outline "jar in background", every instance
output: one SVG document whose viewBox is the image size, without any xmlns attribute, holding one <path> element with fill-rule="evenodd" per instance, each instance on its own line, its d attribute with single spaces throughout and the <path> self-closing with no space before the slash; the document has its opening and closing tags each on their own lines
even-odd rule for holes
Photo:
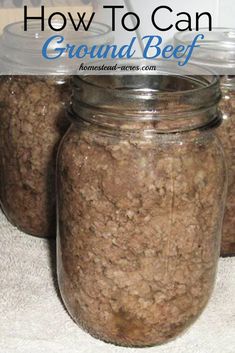
<svg viewBox="0 0 235 353">
<path fill-rule="evenodd" d="M 223 233 L 221 247 L 221 256 L 230 256 L 235 255 L 235 29 L 223 28 L 214 28 L 212 32 L 208 32 L 208 30 L 201 30 L 200 33 L 204 34 L 205 38 L 201 41 L 199 41 L 200 47 L 195 53 L 192 62 L 203 67 L 209 67 L 214 69 L 221 77 L 221 87 L 223 94 L 220 107 L 223 113 L 223 123 L 217 131 L 224 147 L 228 169 L 228 192 L 223 227 Z M 177 33 L 175 37 L 176 44 L 189 44 L 198 33 L 194 32 L 185 32 L 183 33 Z"/>
<path fill-rule="evenodd" d="M 223 122 L 222 126 L 218 130 L 218 134 L 223 144 L 226 155 L 226 160 L 228 167 L 228 191 L 226 205 L 226 209 L 224 218 L 223 229 L 223 234 L 221 248 L 221 254 L 224 256 L 230 256 L 235 255 L 235 76 L 225 76 L 221 78 L 221 85 L 223 96 L 220 106 L 220 108 L 223 114 Z"/>
<path fill-rule="evenodd" d="M 69 122 L 65 118 L 65 112 L 70 107 L 71 95 L 70 76 L 76 68 L 62 57 L 60 61 L 49 62 L 42 58 L 41 49 L 44 41 L 52 34 L 47 31 L 37 33 L 38 25 L 37 21 L 32 21 L 29 26 L 28 32 L 23 32 L 23 23 L 17 23 L 7 26 L 4 30 L 0 45 L 5 56 L 1 58 L 0 64 L 4 73 L 8 72 L 8 75 L 1 76 L 0 81 L 0 161 L 1 179 L 0 196 L 3 209 L 9 220 L 20 229 L 27 233 L 37 236 L 54 237 L 56 232 L 55 207 L 55 163 L 58 144 L 69 126 Z M 88 34 L 82 34 L 68 31 L 64 34 L 66 38 L 83 38 L 88 46 L 90 41 L 103 40 L 107 42 L 110 35 L 109 27 L 94 22 Z"/>
<path fill-rule="evenodd" d="M 73 123 L 63 139 L 59 150 L 57 179 L 58 211 L 57 269 L 59 285 L 63 300 L 69 312 L 76 323 L 97 338 L 122 346 L 142 347 L 165 343 L 179 335 L 197 319 L 209 300 L 214 284 L 218 258 L 226 189 L 226 172 L 221 145 L 213 130 L 221 122 L 217 107 L 220 96 L 218 79 L 203 73 L 197 77 L 184 76 L 184 70 L 179 77 L 171 71 L 171 64 L 158 61 L 159 72 L 168 72 L 168 76 L 89 76 L 75 79 L 74 95 L 71 116 Z"/>
<path fill-rule="evenodd" d="M 9 220 L 24 232 L 37 236 L 55 236 L 55 164 L 58 144 L 69 126 L 69 122 L 65 118 L 65 113 L 70 103 L 70 87 L 68 77 L 18 76 L 4 76 L 0 81 L 0 94 L 1 98 L 0 117 L 0 157 L 1 179 L 0 195 L 3 209 Z"/>
</svg>

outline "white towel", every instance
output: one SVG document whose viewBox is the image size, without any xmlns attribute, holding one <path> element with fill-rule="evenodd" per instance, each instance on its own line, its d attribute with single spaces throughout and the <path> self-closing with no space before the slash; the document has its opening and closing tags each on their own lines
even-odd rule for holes
<svg viewBox="0 0 235 353">
<path fill-rule="evenodd" d="M 55 250 L 55 243 L 25 235 L 9 224 L 4 216 L 0 212 L 0 353 L 122 353 L 126 352 L 157 353 L 235 353 L 235 258 L 221 259 L 219 265 L 216 287 L 208 306 L 197 322 L 192 326 L 186 334 L 171 343 L 161 346 L 148 349 L 133 349 L 121 348 L 106 344 L 91 337 L 76 326 L 67 313 L 60 300 L 56 287 L 54 254 Z"/>
</svg>

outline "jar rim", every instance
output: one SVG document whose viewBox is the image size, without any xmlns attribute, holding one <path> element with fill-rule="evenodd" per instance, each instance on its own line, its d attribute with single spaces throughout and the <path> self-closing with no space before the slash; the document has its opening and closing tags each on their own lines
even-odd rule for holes
<svg viewBox="0 0 235 353">
<path fill-rule="evenodd" d="M 50 61 L 44 59 L 42 55 L 42 48 L 46 40 L 51 36 L 56 35 L 53 31 L 48 29 L 42 32 L 40 25 L 40 21 L 36 20 L 31 20 L 28 25 L 29 30 L 24 32 L 24 22 L 20 21 L 10 24 L 4 27 L 3 32 L 0 38 L 0 46 L 1 52 L 0 57 L 1 65 L 5 70 L 9 69 L 9 74 L 39 74 L 43 73 L 52 75 L 57 74 L 73 74 L 76 70 L 76 63 L 67 60 L 65 55 L 63 55 L 57 60 Z M 64 36 L 65 40 L 73 43 L 77 41 L 78 37 L 88 46 L 105 44 L 113 42 L 113 35 L 111 29 L 111 27 L 104 23 L 94 21 L 90 24 L 89 31 L 82 29 L 75 31 L 72 24 L 68 24 L 65 30 L 61 31 L 57 35 Z M 62 24 L 60 20 L 52 22 L 56 25 Z M 52 51 L 55 49 L 53 45 L 47 49 Z"/>
<path fill-rule="evenodd" d="M 181 95 L 186 93 L 190 94 L 212 89 L 219 86 L 219 82 L 220 78 L 216 73 L 216 72 L 209 68 L 205 68 L 195 64 L 187 64 L 187 67 L 177 67 L 175 61 L 166 61 L 162 59 L 154 60 L 147 60 L 140 58 L 133 58 L 128 60 L 124 59 L 118 60 L 118 65 L 122 65 L 120 63 L 124 65 L 132 63 L 142 63 L 144 62 L 150 65 L 158 63 L 157 64 L 159 68 L 157 75 L 167 75 L 186 76 L 190 78 L 195 79 L 195 77 L 201 77 L 203 76 L 212 82 L 202 82 L 200 87 L 184 90 L 180 90 L 173 92 L 162 92 L 156 91 L 158 96 L 167 96 L 167 94 L 171 96 Z M 99 81 L 100 85 L 90 81 L 93 77 L 98 75 L 81 75 L 77 74 L 74 78 L 75 87 L 79 81 L 86 83 L 86 85 L 95 87 L 98 89 L 106 90 L 110 92 L 110 88 L 107 88 L 101 85 L 102 81 Z M 142 71 L 139 75 L 151 75 L 151 71 L 143 73 Z M 98 65 L 104 62 L 101 61 L 93 61 L 93 64 Z M 114 61 L 105 61 L 106 65 L 111 65 Z M 138 90 L 132 88 L 132 93 Z M 121 70 L 118 74 L 121 75 Z M 119 89 L 115 88 L 116 92 Z"/>
<path fill-rule="evenodd" d="M 165 120 L 175 122 L 182 120 L 189 119 L 198 120 L 195 126 L 203 126 L 218 116 L 218 105 L 221 95 L 219 80 L 218 76 L 212 74 L 212 71 L 204 68 L 198 67 L 198 71 L 202 75 L 185 75 L 190 72 L 190 68 L 175 68 L 175 63 L 157 60 L 157 64 L 159 68 L 158 74 L 152 75 L 95 75 L 78 76 L 74 77 L 73 111 L 78 116 L 85 118 L 90 114 L 102 121 L 103 117 L 112 116 L 113 119 L 130 121 Z"/>
<path fill-rule="evenodd" d="M 200 46 L 200 50 L 195 51 L 191 60 L 192 63 L 201 65 L 212 68 L 220 74 L 234 74 L 235 64 L 235 28 L 223 27 L 214 27 L 212 31 L 209 31 L 208 28 L 202 28 L 198 32 L 195 28 L 191 31 L 181 32 L 177 32 L 174 36 L 174 41 L 176 45 L 186 45 L 190 44 L 196 35 L 200 34 L 204 35 L 204 39 L 198 39 L 197 44 L 201 45 Z"/>
<path fill-rule="evenodd" d="M 24 31 L 23 26 L 24 22 L 23 21 L 19 21 L 6 25 L 3 30 L 3 34 L 8 35 L 15 36 L 19 38 L 32 38 L 31 35 L 34 34 L 38 35 L 38 30 L 36 26 L 36 20 L 31 20 L 28 26 L 32 31 L 33 28 L 33 32 L 28 31 Z M 82 30 L 86 35 L 86 39 L 93 38 L 97 36 L 99 38 L 107 36 L 107 34 L 110 34 L 111 30 L 110 26 L 104 23 L 93 21 L 91 25 L 93 31 L 98 34 L 89 35 L 89 32 Z M 70 24 L 68 24 L 66 28 L 66 33 L 70 33 L 72 38 L 75 38 L 75 34 L 73 34 L 78 32 L 74 30 L 74 27 Z M 49 30 L 48 30 L 43 32 L 44 36 L 43 37 L 47 38 L 47 35 L 50 34 L 55 33 Z M 62 22 L 58 20 L 57 20 L 52 23 L 56 24 L 60 24 Z M 33 39 L 39 39 L 39 37 L 35 36 L 37 37 L 33 37 Z M 88 23 L 88 21 L 84 20 L 84 23 Z M 93 24 L 96 26 L 92 26 Z M 65 31 L 60 31 L 63 32 Z"/>
</svg>

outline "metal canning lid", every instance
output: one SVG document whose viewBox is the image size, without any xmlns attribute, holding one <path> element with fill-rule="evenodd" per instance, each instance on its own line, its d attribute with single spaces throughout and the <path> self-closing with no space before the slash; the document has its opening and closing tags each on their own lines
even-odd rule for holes
<svg viewBox="0 0 235 353">
<path fill-rule="evenodd" d="M 102 23 L 94 22 L 91 24 L 88 31 L 82 29 L 75 31 L 72 25 L 67 25 L 66 29 L 60 32 L 56 32 L 47 29 L 42 32 L 40 26 L 40 21 L 31 21 L 28 25 L 28 32 L 24 31 L 24 22 L 17 22 L 6 26 L 0 39 L 0 73 L 19 74 L 73 74 L 77 64 L 75 60 L 70 60 L 63 54 L 59 59 L 50 61 L 42 57 L 42 48 L 47 39 L 56 35 L 64 37 L 64 43 L 55 45 L 59 48 L 66 43 L 75 44 L 84 44 L 91 48 L 94 45 L 99 45 L 111 43 L 113 41 L 111 29 L 110 27 Z M 48 53 L 52 53 L 55 48 L 54 43 L 48 47 Z M 53 22 L 54 28 L 57 24 L 60 29 L 60 22 Z"/>
<path fill-rule="evenodd" d="M 224 74 L 231 75 L 235 74 L 235 28 L 214 28 L 211 32 L 207 29 L 201 29 L 200 31 L 182 32 L 176 34 L 174 38 L 175 44 L 180 45 L 190 44 L 197 34 L 204 34 L 204 39 L 200 39 L 197 43 L 201 46 L 194 53 L 194 54 L 190 62 L 210 67 L 217 71 L 218 74 Z"/>
</svg>

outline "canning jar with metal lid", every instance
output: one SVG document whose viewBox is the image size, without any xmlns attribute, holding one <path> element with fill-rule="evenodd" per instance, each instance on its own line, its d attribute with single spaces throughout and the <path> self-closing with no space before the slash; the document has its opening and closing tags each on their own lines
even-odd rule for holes
<svg viewBox="0 0 235 353">
<path fill-rule="evenodd" d="M 223 95 L 221 100 L 220 107 L 223 113 L 223 123 L 217 131 L 224 147 L 228 169 L 228 191 L 223 228 L 223 233 L 221 247 L 221 255 L 226 256 L 235 255 L 235 168 L 235 29 L 225 28 L 215 28 L 210 32 L 204 29 L 199 32 L 204 35 L 204 39 L 199 41 L 200 48 L 198 48 L 193 57 L 192 62 L 200 66 L 213 68 L 221 77 L 221 87 Z M 193 32 L 177 33 L 175 37 L 176 44 L 189 44 L 198 32 Z"/>
<path fill-rule="evenodd" d="M 20 229 L 35 236 L 54 237 L 56 232 L 55 209 L 55 168 L 57 148 L 61 138 L 69 126 L 69 122 L 65 118 L 65 112 L 70 105 L 71 97 L 71 88 L 70 83 L 71 77 L 76 67 L 76 61 L 70 62 L 63 56 L 58 60 L 52 62 L 44 59 L 41 54 L 41 49 L 46 39 L 52 35 L 52 31 L 40 31 L 40 21 L 31 21 L 28 25 L 28 32 L 24 31 L 22 22 L 11 24 L 4 29 L 0 42 L 1 51 L 0 60 L 0 69 L 1 73 L 0 82 L 0 161 L 1 179 L 0 196 L 3 209 L 9 220 Z M 75 32 L 71 27 L 63 32 L 64 37 L 73 41 L 82 40 L 87 44 L 109 42 L 111 34 L 109 27 L 98 23 L 93 23 L 88 32 L 82 31 Z M 50 53 L 54 50 L 53 45 L 47 49 Z"/>
<path fill-rule="evenodd" d="M 164 343 L 180 334 L 197 319 L 209 300 L 214 284 L 221 239 L 221 230 L 226 190 L 226 172 L 222 148 L 214 130 L 222 122 L 218 110 L 220 93 L 218 77 L 207 75 L 207 70 L 200 70 L 201 75 L 196 77 L 186 75 L 182 67 L 180 75 L 175 73 L 170 63 L 158 61 L 159 75 L 101 76 L 85 76 L 75 78 L 72 110 L 70 114 L 73 123 L 63 139 L 58 154 L 57 177 L 58 215 L 57 270 L 60 290 L 66 307 L 76 323 L 96 337 L 118 345 L 142 347 Z"/>
</svg>

